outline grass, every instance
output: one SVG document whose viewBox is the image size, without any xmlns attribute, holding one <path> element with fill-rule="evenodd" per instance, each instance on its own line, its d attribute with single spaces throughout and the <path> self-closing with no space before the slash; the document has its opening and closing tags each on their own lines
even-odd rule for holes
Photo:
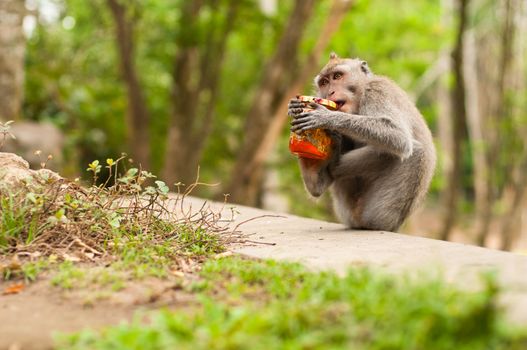
<svg viewBox="0 0 527 350">
<path fill-rule="evenodd" d="M 27 283 L 34 281 L 40 273 L 48 268 L 50 264 L 47 259 L 37 259 L 36 261 L 32 261 L 23 263 L 15 259 L 4 264 L 0 264 L 0 280 L 23 279 Z"/>
<path fill-rule="evenodd" d="M 15 242 L 20 242 L 26 245 L 32 242 L 34 239 L 45 226 L 45 224 L 39 225 L 38 218 L 34 214 L 32 206 L 27 198 L 25 193 L 16 193 L 12 195 L 0 196 L 0 249 L 11 245 Z"/>
<path fill-rule="evenodd" d="M 176 187 L 177 195 L 168 196 L 169 187 L 149 172 L 123 165 L 125 156 L 117 160 L 107 159 L 105 167 L 109 176 L 103 182 L 99 177 L 103 165 L 96 161 L 89 164 L 87 170 L 93 175 L 93 185 L 82 187 L 78 182 L 51 178 L 45 173 L 23 182 L 20 187 L 0 188 L 0 276 L 4 279 L 23 278 L 27 281 L 35 280 L 38 273 L 54 267 L 62 261 L 72 261 L 106 266 L 117 275 L 129 274 L 131 278 L 141 278 L 146 276 L 165 277 L 170 269 L 177 269 L 179 259 L 191 259 L 202 261 L 204 257 L 224 251 L 227 243 L 238 240 L 238 235 L 226 224 L 220 222 L 221 214 L 206 206 L 192 212 L 183 203 L 184 199 L 197 184 L 190 185 L 183 193 L 180 186 Z M 72 278 L 66 273 L 72 266 L 60 265 L 58 278 L 63 279 L 59 286 L 69 286 Z M 94 273 L 103 273 L 101 269 L 93 269 Z M 16 264 L 9 263 L 10 257 L 16 260 Z M 50 259 L 54 263 L 46 264 Z"/>
<path fill-rule="evenodd" d="M 96 287 L 103 289 L 107 288 L 109 292 L 114 291 L 119 291 L 125 287 L 125 283 L 128 278 L 127 274 L 123 271 L 118 271 L 110 267 L 97 266 L 91 268 L 81 267 L 77 266 L 71 262 L 63 262 L 58 267 L 51 280 L 51 284 L 62 288 L 63 289 L 92 289 Z"/>
<path fill-rule="evenodd" d="M 485 278 L 485 288 L 478 292 L 463 292 L 437 279 L 420 280 L 389 276 L 365 269 L 352 269 L 343 278 L 329 272 L 317 273 L 309 272 L 299 265 L 279 263 L 272 261 L 258 262 L 232 258 L 206 261 L 201 274 L 201 282 L 190 287 L 201 302 L 193 311 L 176 312 L 167 310 L 151 314 L 149 323 L 144 321 L 144 314 L 131 323 L 108 328 L 100 332 L 86 331 L 61 337 L 58 342 L 58 349 L 256 349 L 525 349 L 527 345 L 527 332 L 506 326 L 501 310 L 496 306 L 498 291 L 492 278 Z"/>
</svg>

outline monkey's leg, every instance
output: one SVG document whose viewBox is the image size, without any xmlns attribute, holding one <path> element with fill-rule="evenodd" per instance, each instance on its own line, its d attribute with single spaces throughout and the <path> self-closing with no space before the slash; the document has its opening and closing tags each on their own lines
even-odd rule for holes
<svg viewBox="0 0 527 350">
<path fill-rule="evenodd" d="M 389 169 L 382 172 L 379 177 L 374 180 L 367 192 L 363 194 L 360 202 L 362 204 L 360 220 L 363 228 L 380 230 L 395 231 L 399 228 L 410 213 L 419 199 L 419 194 L 424 193 L 422 173 L 424 168 L 422 161 L 418 154 L 414 154 L 413 156 Z"/>
<path fill-rule="evenodd" d="M 305 186 L 308 191 L 312 196 L 317 197 L 323 194 L 326 189 L 330 186 L 333 181 L 332 177 L 330 176 L 328 168 L 329 164 L 327 161 L 323 161 L 304 158 L 299 158 L 299 163 L 302 176 Z"/>
<path fill-rule="evenodd" d="M 401 163 L 400 159 L 395 156 L 381 152 L 375 147 L 368 145 L 347 152 L 341 155 L 337 165 L 331 171 L 334 180 L 334 184 L 331 189 L 334 211 L 339 220 L 346 225 L 351 228 L 359 229 L 370 228 L 370 223 L 363 223 L 362 217 L 365 202 L 377 179 L 384 174 L 390 172 L 392 168 Z"/>
</svg>

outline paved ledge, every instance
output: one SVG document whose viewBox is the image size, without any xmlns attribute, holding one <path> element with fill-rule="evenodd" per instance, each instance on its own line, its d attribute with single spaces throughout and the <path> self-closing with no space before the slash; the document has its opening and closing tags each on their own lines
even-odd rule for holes
<svg viewBox="0 0 527 350">
<path fill-rule="evenodd" d="M 512 321 L 527 323 L 527 256 L 468 245 L 381 231 L 360 231 L 348 230 L 339 224 L 326 222 L 279 213 L 275 213 L 236 205 L 236 209 L 239 213 L 235 218 L 235 224 L 249 220 L 239 227 L 242 232 L 252 235 L 250 239 L 258 243 L 245 245 L 234 249 L 235 252 L 252 257 L 300 262 L 313 269 L 331 269 L 343 274 L 349 267 L 359 265 L 382 269 L 390 273 L 409 273 L 418 277 L 424 274 L 441 274 L 449 281 L 465 289 L 472 290 L 477 287 L 482 273 L 490 271 L 498 272 L 498 280 L 503 290 L 502 304 L 505 306 Z M 190 198 L 193 207 L 203 203 L 202 199 Z M 226 205 L 225 218 L 230 217 L 230 205 Z"/>
</svg>

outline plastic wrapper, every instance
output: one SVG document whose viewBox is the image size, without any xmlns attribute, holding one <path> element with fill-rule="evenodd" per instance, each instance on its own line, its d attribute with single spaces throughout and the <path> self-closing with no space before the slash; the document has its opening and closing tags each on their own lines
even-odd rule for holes
<svg viewBox="0 0 527 350">
<path fill-rule="evenodd" d="M 312 130 L 308 130 L 299 134 L 292 132 L 289 141 L 289 149 L 291 153 L 300 157 L 304 158 L 324 160 L 329 158 L 331 154 L 332 141 L 327 132 L 322 129 L 314 129 Z M 308 106 L 312 102 L 320 104 L 331 110 L 337 110 L 336 102 L 311 96 L 299 96 L 298 99 L 305 103 L 304 113 L 313 109 Z"/>
</svg>

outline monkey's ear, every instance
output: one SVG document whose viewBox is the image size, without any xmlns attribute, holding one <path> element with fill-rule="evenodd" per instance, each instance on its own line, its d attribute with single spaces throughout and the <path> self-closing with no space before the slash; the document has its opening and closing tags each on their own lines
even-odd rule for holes
<svg viewBox="0 0 527 350">
<path fill-rule="evenodd" d="M 337 54 L 335 52 L 331 52 L 329 58 L 331 60 L 337 59 L 339 58 Z"/>
<path fill-rule="evenodd" d="M 373 74 L 372 73 L 366 61 L 361 61 L 361 71 L 367 75 Z"/>
</svg>

